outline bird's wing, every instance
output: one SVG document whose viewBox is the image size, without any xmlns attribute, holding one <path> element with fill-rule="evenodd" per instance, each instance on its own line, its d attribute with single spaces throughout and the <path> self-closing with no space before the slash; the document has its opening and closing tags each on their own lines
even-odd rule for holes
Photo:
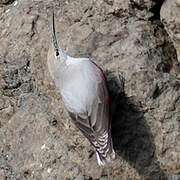
<svg viewBox="0 0 180 180">
<path fill-rule="evenodd" d="M 79 67 L 78 72 L 75 72 L 72 70 L 74 74 L 72 78 L 72 73 L 68 73 L 68 77 L 69 81 L 64 80 L 66 84 L 61 92 L 61 94 L 67 110 L 71 115 L 74 120 L 78 122 L 79 126 L 84 126 L 89 128 L 96 133 L 101 133 L 108 130 L 109 126 L 109 98 L 107 89 L 106 85 L 106 81 L 101 69 L 94 63 L 90 61 L 83 61 Z"/>
<path fill-rule="evenodd" d="M 67 107 L 66 107 L 73 121 L 76 125 L 90 141 L 96 141 L 96 137 L 97 138 L 106 132 L 108 133 L 110 127 L 109 126 L 109 104 L 108 99 L 109 101 L 107 89 L 105 83 L 105 82 L 102 78 L 102 81 L 96 84 L 96 92 L 94 92 L 96 95 L 92 102 L 87 104 L 86 107 L 87 107 L 87 111 L 81 112 L 73 111 L 69 111 Z"/>
<path fill-rule="evenodd" d="M 91 66 L 87 65 L 89 66 L 83 70 L 85 71 L 84 78 L 89 78 L 90 79 L 88 84 L 87 84 L 87 91 L 91 98 L 87 98 L 85 103 L 84 106 L 86 107 L 86 111 L 79 112 L 71 110 L 74 109 L 69 106 L 66 106 L 68 112 L 74 123 L 81 131 L 84 135 L 96 149 L 96 150 L 99 155 L 100 161 L 106 159 L 108 152 L 109 154 L 113 151 L 111 138 L 110 131 L 110 127 L 109 106 L 109 100 L 108 93 L 104 76 L 98 66 L 93 63 L 89 61 L 88 63 L 91 63 Z M 92 82 L 93 86 L 93 92 L 92 91 L 88 92 L 91 87 L 88 87 Z M 86 79 L 85 79 L 87 83 L 88 81 L 87 79 Z M 89 94 L 93 93 L 93 96 Z"/>
</svg>

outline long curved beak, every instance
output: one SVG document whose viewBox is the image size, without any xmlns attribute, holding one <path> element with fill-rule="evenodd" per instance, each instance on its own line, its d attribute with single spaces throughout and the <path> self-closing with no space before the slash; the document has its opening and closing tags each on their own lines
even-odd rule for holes
<svg viewBox="0 0 180 180">
<path fill-rule="evenodd" d="M 54 12 L 53 11 L 52 22 L 52 33 L 51 31 L 52 42 L 54 46 L 56 53 L 58 53 L 59 52 L 59 48 L 56 37 L 55 28 L 54 16 Z"/>
</svg>

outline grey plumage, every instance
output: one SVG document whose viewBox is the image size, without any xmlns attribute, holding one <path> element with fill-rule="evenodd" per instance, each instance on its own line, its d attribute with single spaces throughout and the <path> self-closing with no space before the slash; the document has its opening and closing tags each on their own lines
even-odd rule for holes
<svg viewBox="0 0 180 180">
<path fill-rule="evenodd" d="M 52 45 L 48 53 L 48 68 L 52 78 L 53 78 L 58 89 L 61 94 L 62 99 L 69 114 L 73 122 L 77 127 L 84 135 L 96 149 L 97 159 L 99 165 L 103 165 L 107 162 L 115 158 L 115 154 L 113 148 L 111 134 L 110 122 L 109 111 L 109 103 L 108 94 L 105 77 L 102 70 L 93 62 L 88 58 L 74 58 L 69 56 L 62 51 L 58 45 L 56 38 L 55 32 L 54 21 L 54 15 L 53 13 L 52 32 Z"/>
</svg>

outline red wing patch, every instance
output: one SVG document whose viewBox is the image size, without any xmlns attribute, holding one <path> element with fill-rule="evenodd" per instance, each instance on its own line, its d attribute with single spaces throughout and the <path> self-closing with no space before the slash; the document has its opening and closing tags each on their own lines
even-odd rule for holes
<svg viewBox="0 0 180 180">
<path fill-rule="evenodd" d="M 105 74 L 101 67 L 98 66 L 95 62 L 91 61 L 100 71 L 104 78 L 106 79 Z"/>
<path fill-rule="evenodd" d="M 108 102 L 109 102 L 109 96 L 105 96 L 105 101 Z"/>
<path fill-rule="evenodd" d="M 101 74 L 106 81 L 106 77 L 104 71 L 103 72 L 102 68 L 99 67 L 95 62 L 91 61 L 96 67 L 100 70 Z M 105 98 L 105 102 L 107 102 L 108 103 L 110 99 L 108 95 L 107 95 L 103 98 Z"/>
</svg>

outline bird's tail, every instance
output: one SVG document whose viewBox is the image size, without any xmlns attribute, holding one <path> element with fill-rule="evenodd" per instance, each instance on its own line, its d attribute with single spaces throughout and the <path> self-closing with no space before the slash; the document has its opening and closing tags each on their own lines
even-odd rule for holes
<svg viewBox="0 0 180 180">
<path fill-rule="evenodd" d="M 105 136 L 104 134 L 104 137 L 106 136 L 106 138 L 102 138 L 102 140 L 100 137 L 98 142 L 99 146 L 96 146 L 96 151 L 97 161 L 100 166 L 104 166 L 105 164 L 110 162 L 115 159 L 115 152 L 113 148 L 113 145 L 111 135 L 106 134 Z"/>
</svg>

